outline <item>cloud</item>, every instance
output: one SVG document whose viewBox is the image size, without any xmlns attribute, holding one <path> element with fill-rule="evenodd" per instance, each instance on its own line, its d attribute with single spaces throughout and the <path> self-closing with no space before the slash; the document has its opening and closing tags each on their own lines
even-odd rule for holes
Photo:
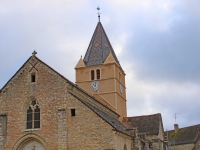
<svg viewBox="0 0 200 150">
<path fill-rule="evenodd" d="M 180 126 L 190 125 L 199 123 L 199 119 L 196 114 L 200 113 L 197 106 L 199 106 L 200 76 L 200 62 L 199 58 L 200 54 L 199 48 L 200 30 L 200 1 L 196 0 L 192 1 L 182 0 L 173 1 L 157 0 L 152 1 L 146 0 L 128 0 L 92 1 L 88 0 L 84 1 L 79 0 L 75 2 L 70 0 L 65 1 L 63 0 L 54 1 L 50 0 L 31 0 L 29 1 L 21 0 L 16 2 L 0 1 L 0 64 L 0 86 L 2 87 L 30 56 L 34 49 L 38 52 L 37 56 L 53 68 L 71 80 L 75 82 L 75 73 L 74 68 L 81 55 L 84 55 L 88 46 L 98 20 L 96 7 L 99 5 L 101 9 L 101 21 L 111 43 L 126 74 L 128 113 L 130 116 L 157 113 L 162 113 L 165 128 L 172 129 L 174 121 L 173 113 L 180 113 L 177 120 Z"/>
<path fill-rule="evenodd" d="M 145 115 L 157 113 L 162 113 L 165 128 L 169 129 L 173 127 L 172 125 L 175 123 L 174 118 L 174 113 L 180 113 L 178 117 L 177 121 L 182 127 L 185 126 L 190 125 L 192 121 L 196 125 L 198 122 L 197 116 L 200 112 L 198 108 L 200 104 L 199 98 L 200 96 L 200 89 L 199 84 L 189 82 L 185 82 L 181 84 L 179 83 L 167 81 L 160 82 L 148 81 L 137 79 L 137 77 L 128 73 L 127 76 L 129 82 L 127 84 L 127 94 L 128 100 L 127 98 L 128 116 L 141 115 Z M 188 122 L 185 120 L 190 120 L 191 122 Z"/>
<path fill-rule="evenodd" d="M 171 19 L 171 21 L 168 30 L 159 30 L 155 22 L 155 27 L 158 30 L 148 26 L 153 22 L 144 21 L 141 19 L 139 24 L 133 25 L 134 31 L 128 30 L 132 32 L 132 36 L 128 41 L 126 47 L 123 48 L 127 50 L 125 55 L 129 57 L 127 61 L 134 60 L 134 64 L 135 68 L 132 68 L 137 70 L 138 76 L 158 80 L 159 78 L 164 79 L 177 80 L 199 80 L 200 70 L 199 72 L 200 62 L 198 58 L 200 54 L 198 47 L 200 47 L 198 40 L 200 37 L 200 23 L 198 19 L 191 15 L 186 15 L 183 10 L 182 18 L 176 19 Z M 172 14 L 172 18 L 178 18 L 174 17 Z"/>
</svg>

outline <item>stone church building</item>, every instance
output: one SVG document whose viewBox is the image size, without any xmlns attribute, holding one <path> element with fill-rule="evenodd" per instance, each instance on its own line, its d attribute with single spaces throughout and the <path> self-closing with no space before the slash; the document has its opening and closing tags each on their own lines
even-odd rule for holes
<svg viewBox="0 0 200 150">
<path fill-rule="evenodd" d="M 164 149 L 164 133 L 161 114 L 156 114 L 147 116 L 127 117 L 126 99 L 125 73 L 119 62 L 100 21 L 99 21 L 96 28 L 84 58 L 80 58 L 75 68 L 76 72 L 76 84 L 70 81 L 37 57 L 35 50 L 32 55 L 4 86 L 0 91 L 0 150 L 137 150 Z"/>
</svg>

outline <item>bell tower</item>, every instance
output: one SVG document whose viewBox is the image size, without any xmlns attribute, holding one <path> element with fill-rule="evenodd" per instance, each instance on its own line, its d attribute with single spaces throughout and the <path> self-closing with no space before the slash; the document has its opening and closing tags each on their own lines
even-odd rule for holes
<svg viewBox="0 0 200 150">
<path fill-rule="evenodd" d="M 126 107 L 126 93 L 125 78 L 125 74 L 118 60 L 112 47 L 100 21 L 100 15 L 99 18 L 99 22 L 98 22 L 95 30 L 87 50 L 83 59 L 82 56 L 75 67 L 76 73 L 76 84 L 87 92 L 92 95 L 101 102 L 116 112 L 120 115 L 120 119 L 127 116 Z"/>
</svg>

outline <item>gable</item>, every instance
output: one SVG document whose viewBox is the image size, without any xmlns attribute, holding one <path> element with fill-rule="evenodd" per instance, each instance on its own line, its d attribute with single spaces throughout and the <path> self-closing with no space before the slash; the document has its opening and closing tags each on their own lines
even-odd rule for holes
<svg viewBox="0 0 200 150">
<path fill-rule="evenodd" d="M 54 84 L 58 84 L 55 86 L 62 86 L 62 84 L 66 83 L 66 81 L 52 69 L 36 57 L 30 57 L 23 65 L 15 74 L 5 85 L 1 90 L 3 93 L 4 94 L 11 92 L 10 94 L 15 94 L 16 97 L 20 97 L 21 94 L 24 94 L 24 92 L 30 95 L 34 95 L 35 91 L 37 91 L 37 89 L 49 90 L 53 88 Z"/>
<path fill-rule="evenodd" d="M 115 63 L 116 63 L 116 61 L 113 56 L 111 52 L 110 53 L 106 59 L 104 63 L 104 64 Z"/>
<path fill-rule="evenodd" d="M 79 61 L 75 67 L 76 68 L 74 69 L 79 68 L 85 67 L 85 65 L 82 59 L 82 55 Z"/>
</svg>

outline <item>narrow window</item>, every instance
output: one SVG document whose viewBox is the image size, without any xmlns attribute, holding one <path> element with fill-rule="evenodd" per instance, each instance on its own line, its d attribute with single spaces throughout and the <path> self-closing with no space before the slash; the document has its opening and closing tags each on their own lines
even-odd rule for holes
<svg viewBox="0 0 200 150">
<path fill-rule="evenodd" d="M 124 148 L 124 150 L 127 150 L 127 147 L 125 143 Z"/>
<path fill-rule="evenodd" d="M 96 71 L 97 77 L 97 79 L 100 79 L 100 70 L 98 68 Z"/>
<path fill-rule="evenodd" d="M 91 70 L 91 80 L 94 80 L 95 76 L 94 78 L 94 70 Z"/>
<path fill-rule="evenodd" d="M 121 83 L 121 73 L 119 73 L 119 80 Z"/>
<path fill-rule="evenodd" d="M 32 110 L 30 106 L 29 105 L 29 109 L 27 111 L 27 129 L 31 129 L 32 127 Z"/>
<path fill-rule="evenodd" d="M 71 116 L 75 116 L 76 114 L 75 113 L 75 109 L 71 109 Z"/>
<path fill-rule="evenodd" d="M 40 128 L 40 110 L 38 106 L 37 105 L 34 111 L 34 128 Z"/>
<path fill-rule="evenodd" d="M 31 82 L 35 82 L 35 74 L 31 74 Z"/>
<path fill-rule="evenodd" d="M 25 115 L 27 115 L 27 119 L 26 126 L 27 129 L 40 128 L 40 109 L 38 103 L 37 104 L 36 100 L 32 100 L 30 103 L 30 104 L 27 110 L 27 114 Z"/>
</svg>

